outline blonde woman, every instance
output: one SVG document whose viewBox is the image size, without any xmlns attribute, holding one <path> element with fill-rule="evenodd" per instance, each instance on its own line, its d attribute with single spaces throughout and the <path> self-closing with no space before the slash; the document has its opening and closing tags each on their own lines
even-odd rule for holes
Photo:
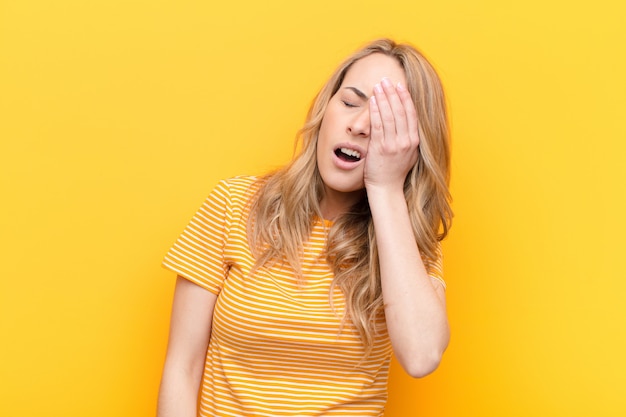
<svg viewBox="0 0 626 417">
<path fill-rule="evenodd" d="M 159 398 L 158 416 L 381 416 L 384 412 L 389 365 L 392 352 L 408 374 L 419 378 L 435 370 L 450 340 L 442 275 L 440 241 L 447 234 L 452 217 L 448 188 L 450 155 L 446 109 L 440 80 L 427 60 L 413 47 L 380 39 L 362 48 L 342 63 L 315 98 L 300 136 L 302 149 L 289 165 L 264 177 L 239 177 L 219 182 L 166 256 L 163 264 L 178 275 L 174 299 L 169 342 Z"/>
</svg>

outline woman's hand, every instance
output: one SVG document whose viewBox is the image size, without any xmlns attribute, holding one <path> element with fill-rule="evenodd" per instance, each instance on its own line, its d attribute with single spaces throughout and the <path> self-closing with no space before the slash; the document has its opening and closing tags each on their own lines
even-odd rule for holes
<svg viewBox="0 0 626 417">
<path fill-rule="evenodd" d="M 383 78 L 382 82 L 375 86 L 373 95 L 370 100 L 370 117 L 371 125 L 370 138 L 364 172 L 364 181 L 367 190 L 380 187 L 403 188 L 407 174 L 417 161 L 419 140 L 417 115 L 413 101 L 407 89 L 399 82 L 395 87 L 387 78 Z"/>
</svg>

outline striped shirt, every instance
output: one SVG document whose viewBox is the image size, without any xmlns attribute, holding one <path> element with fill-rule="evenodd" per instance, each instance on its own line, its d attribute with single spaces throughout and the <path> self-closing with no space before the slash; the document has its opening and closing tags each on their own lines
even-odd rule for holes
<svg viewBox="0 0 626 417">
<path fill-rule="evenodd" d="M 177 274 L 218 295 L 213 317 L 212 330 L 200 392 L 199 416 L 382 416 L 387 397 L 386 388 L 392 350 L 387 331 L 381 331 L 375 337 L 371 354 L 365 359 L 363 345 L 356 329 L 349 321 L 341 325 L 346 301 L 339 289 L 330 290 L 333 274 L 325 256 L 325 244 L 330 223 L 323 220 L 315 221 L 310 239 L 305 243 L 302 265 L 305 282 L 298 285 L 291 267 L 278 263 L 260 268 L 251 276 L 254 260 L 247 242 L 246 228 L 249 200 L 259 185 L 254 177 L 240 177 L 218 183 L 164 259 L 164 266 Z M 427 264 L 430 274 L 441 279 L 440 260 Z M 378 317 L 380 328 L 384 328 L 384 317 Z"/>
</svg>

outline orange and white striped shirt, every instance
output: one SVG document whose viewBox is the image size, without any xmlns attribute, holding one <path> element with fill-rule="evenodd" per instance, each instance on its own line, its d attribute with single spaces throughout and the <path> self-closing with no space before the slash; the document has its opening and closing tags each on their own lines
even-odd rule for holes
<svg viewBox="0 0 626 417">
<path fill-rule="evenodd" d="M 199 416 L 383 416 L 387 395 L 386 390 L 391 352 L 391 345 L 386 331 L 376 335 L 370 356 L 364 359 L 364 347 L 354 326 L 349 321 L 340 328 L 346 301 L 337 287 L 332 294 L 333 308 L 330 303 L 330 289 L 333 273 L 325 258 L 325 244 L 330 223 L 323 220 L 316 221 L 305 249 L 302 266 L 305 283 L 298 286 L 293 272 L 288 266 L 279 263 L 259 269 L 251 276 L 254 260 L 247 242 L 246 227 L 249 200 L 259 185 L 255 177 L 238 177 L 218 184 L 165 257 L 163 265 L 177 274 L 218 295 L 213 317 L 212 330 L 200 392 Z M 439 261 L 426 265 L 432 275 L 441 279 L 441 267 Z M 384 324 L 384 317 L 379 317 L 380 324 Z"/>
</svg>

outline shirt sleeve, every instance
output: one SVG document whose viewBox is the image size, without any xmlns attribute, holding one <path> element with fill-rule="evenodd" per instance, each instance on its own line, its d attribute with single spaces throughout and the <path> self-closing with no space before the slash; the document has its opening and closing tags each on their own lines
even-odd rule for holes
<svg viewBox="0 0 626 417">
<path fill-rule="evenodd" d="M 222 288 L 228 273 L 229 265 L 225 262 L 224 249 L 227 239 L 232 214 L 229 187 L 223 179 L 212 191 L 165 256 L 162 265 L 167 269 L 183 277 L 215 294 L 219 294 Z"/>
<path fill-rule="evenodd" d="M 441 244 L 442 243 L 438 242 L 435 250 L 436 254 L 436 259 L 426 259 L 426 257 L 422 257 L 425 266 L 429 276 L 434 279 L 438 281 L 443 285 L 444 289 L 446 288 L 446 283 L 443 277 L 443 254 Z"/>
</svg>

